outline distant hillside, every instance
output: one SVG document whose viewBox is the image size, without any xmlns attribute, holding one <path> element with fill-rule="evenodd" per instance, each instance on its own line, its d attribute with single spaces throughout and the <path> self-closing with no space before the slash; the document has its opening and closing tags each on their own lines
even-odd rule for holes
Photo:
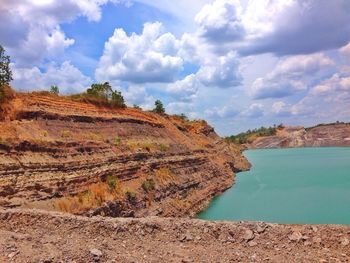
<svg viewBox="0 0 350 263">
<path fill-rule="evenodd" d="M 227 137 L 227 139 L 238 144 L 242 144 L 249 148 L 277 148 L 300 147 L 329 147 L 350 146 L 350 123 L 336 122 L 337 123 L 321 124 L 307 128 L 300 126 L 272 127 L 250 131 L 233 136 Z M 265 134 L 260 131 L 267 131 Z"/>
</svg>

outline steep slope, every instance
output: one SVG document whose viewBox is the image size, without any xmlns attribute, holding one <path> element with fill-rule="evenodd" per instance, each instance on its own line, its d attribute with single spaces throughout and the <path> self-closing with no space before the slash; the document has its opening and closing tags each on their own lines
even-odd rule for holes
<svg viewBox="0 0 350 263">
<path fill-rule="evenodd" d="M 246 147 L 251 148 L 276 148 L 299 147 L 329 147 L 346 146 L 350 146 L 350 124 L 341 123 L 337 124 L 321 125 L 306 129 L 303 127 L 285 127 L 284 129 L 278 130 L 276 136 L 259 137 Z"/>
<path fill-rule="evenodd" d="M 144 216 L 148 215 L 179 216 L 194 214 L 213 197 L 221 193 L 233 184 L 234 172 L 250 168 L 249 164 L 237 147 L 226 144 L 205 121 L 189 122 L 180 118 L 140 111 L 135 109 L 114 109 L 99 107 L 90 104 L 74 101 L 69 98 L 39 94 L 17 94 L 14 99 L 8 102 L 3 113 L 3 119 L 0 123 L 0 205 L 7 207 L 19 206 L 52 210 L 60 210 L 80 214 L 119 216 Z"/>
</svg>

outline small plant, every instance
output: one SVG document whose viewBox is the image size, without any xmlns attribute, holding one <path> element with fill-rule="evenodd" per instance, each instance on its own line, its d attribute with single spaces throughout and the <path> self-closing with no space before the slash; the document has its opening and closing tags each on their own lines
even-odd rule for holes
<svg viewBox="0 0 350 263">
<path fill-rule="evenodd" d="M 46 137 L 48 136 L 48 132 L 47 131 L 43 131 L 43 136 Z"/>
<path fill-rule="evenodd" d="M 115 191 L 119 185 L 119 180 L 114 176 L 109 175 L 108 177 L 107 175 L 106 182 L 108 186 L 109 186 L 110 190 Z"/>
<path fill-rule="evenodd" d="M 118 147 L 118 145 L 119 147 L 121 143 L 121 139 L 117 136 L 114 141 L 114 145 Z"/>
<path fill-rule="evenodd" d="M 50 87 L 50 93 L 53 94 L 58 95 L 59 94 L 59 90 L 58 86 L 54 85 Z"/>
<path fill-rule="evenodd" d="M 170 147 L 164 144 L 159 144 L 159 147 L 160 151 L 164 152 L 168 150 L 169 148 Z"/>
<path fill-rule="evenodd" d="M 145 181 L 144 181 L 141 186 L 142 186 L 142 189 L 147 193 L 148 193 L 155 189 L 155 183 L 153 179 L 149 179 Z"/>
<path fill-rule="evenodd" d="M 71 136 L 71 132 L 67 130 L 64 130 L 61 135 L 62 138 L 69 138 Z"/>
<path fill-rule="evenodd" d="M 125 193 L 127 200 L 131 203 L 135 203 L 136 201 L 136 194 L 133 190 L 129 189 L 127 189 Z"/>
<path fill-rule="evenodd" d="M 135 104 L 133 104 L 133 108 L 136 109 L 141 110 L 143 109 L 139 106 Z"/>
<path fill-rule="evenodd" d="M 135 151 L 138 147 L 138 143 L 130 141 L 127 143 L 128 148 L 132 151 Z"/>
</svg>

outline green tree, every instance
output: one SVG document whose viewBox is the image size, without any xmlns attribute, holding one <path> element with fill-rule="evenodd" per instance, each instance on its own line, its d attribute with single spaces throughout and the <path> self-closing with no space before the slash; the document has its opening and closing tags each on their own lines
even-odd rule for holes
<svg viewBox="0 0 350 263">
<path fill-rule="evenodd" d="M 50 93 L 57 95 L 59 94 L 59 90 L 58 86 L 54 85 L 52 85 L 50 89 Z"/>
<path fill-rule="evenodd" d="M 142 108 L 136 104 L 133 104 L 133 108 L 135 109 L 142 110 Z"/>
<path fill-rule="evenodd" d="M 92 83 L 91 88 L 87 89 L 86 93 L 91 96 L 94 97 L 107 100 L 112 97 L 112 93 L 113 91 L 111 86 L 108 81 L 104 83 L 93 84 Z"/>
<path fill-rule="evenodd" d="M 121 93 L 122 92 L 116 91 L 112 91 L 111 100 L 111 102 L 112 106 L 117 107 L 123 108 L 126 107 L 124 99 Z"/>
<path fill-rule="evenodd" d="M 155 109 L 154 107 L 153 112 L 159 113 L 161 114 L 165 113 L 165 109 L 162 102 L 160 100 L 156 100 L 155 103 Z"/>
<path fill-rule="evenodd" d="M 12 76 L 12 72 L 10 68 L 10 57 L 5 54 L 5 50 L 0 44 L 0 100 L 3 100 L 5 96 L 5 86 L 10 84 L 9 83 L 13 80 Z"/>
</svg>

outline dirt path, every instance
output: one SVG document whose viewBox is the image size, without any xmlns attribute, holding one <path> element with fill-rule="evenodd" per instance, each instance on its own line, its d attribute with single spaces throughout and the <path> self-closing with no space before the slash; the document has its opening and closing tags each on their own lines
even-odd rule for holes
<svg viewBox="0 0 350 263">
<path fill-rule="evenodd" d="M 153 217 L 137 219 L 116 218 L 118 219 L 97 217 L 93 218 L 79 217 L 65 214 L 28 210 L 0 210 L 0 262 L 140 262 L 350 262 L 350 227 L 327 225 L 322 226 L 284 225 L 257 223 L 210 222 L 198 220 L 171 218 L 157 218 Z"/>
</svg>

